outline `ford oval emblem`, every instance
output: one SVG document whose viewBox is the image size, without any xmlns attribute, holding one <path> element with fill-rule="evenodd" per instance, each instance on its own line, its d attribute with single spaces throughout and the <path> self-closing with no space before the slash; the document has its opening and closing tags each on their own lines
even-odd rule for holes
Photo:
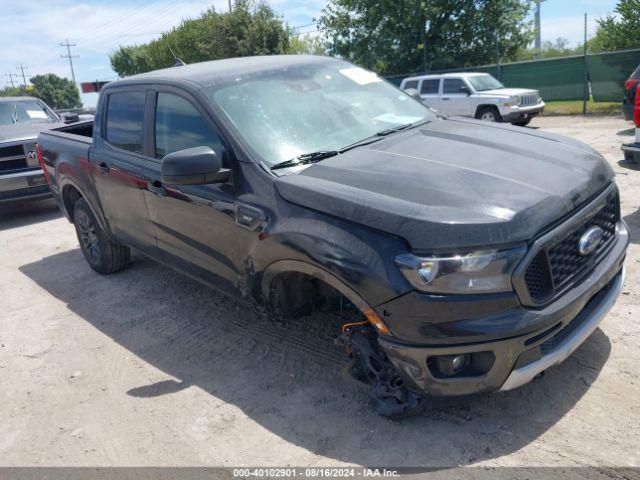
<svg viewBox="0 0 640 480">
<path fill-rule="evenodd" d="M 581 237 L 578 243 L 578 249 L 580 254 L 584 256 L 591 254 L 598 246 L 603 238 L 604 232 L 600 227 L 595 226 L 588 229 Z"/>
</svg>

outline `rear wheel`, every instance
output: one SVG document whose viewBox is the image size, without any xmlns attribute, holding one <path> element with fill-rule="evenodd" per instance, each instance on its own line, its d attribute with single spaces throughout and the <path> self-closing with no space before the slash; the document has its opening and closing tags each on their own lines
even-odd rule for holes
<svg viewBox="0 0 640 480">
<path fill-rule="evenodd" d="M 91 267 L 97 272 L 103 274 L 110 274 L 124 269 L 128 264 L 130 257 L 130 252 L 129 248 L 112 242 L 101 228 L 95 218 L 85 199 L 81 198 L 74 204 L 73 213 L 74 224 L 81 249 L 85 258 Z"/>
<path fill-rule="evenodd" d="M 476 118 L 484 121 L 491 122 L 502 122 L 502 118 L 499 112 L 496 107 L 490 106 L 486 106 L 488 107 L 483 107 L 479 109 L 476 115 Z"/>
</svg>

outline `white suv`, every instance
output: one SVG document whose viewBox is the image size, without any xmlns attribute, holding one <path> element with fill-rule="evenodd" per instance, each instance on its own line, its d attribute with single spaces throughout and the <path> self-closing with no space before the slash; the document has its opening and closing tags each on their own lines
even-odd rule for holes
<svg viewBox="0 0 640 480">
<path fill-rule="evenodd" d="M 467 116 L 493 122 L 507 122 L 525 127 L 535 115 L 542 113 L 545 105 L 540 96 L 539 91 L 526 89 L 506 88 L 490 74 L 482 73 L 446 73 L 448 74 L 418 76 L 405 78 L 400 85 L 402 90 L 416 89 L 423 103 L 442 113 L 450 115 Z"/>
</svg>

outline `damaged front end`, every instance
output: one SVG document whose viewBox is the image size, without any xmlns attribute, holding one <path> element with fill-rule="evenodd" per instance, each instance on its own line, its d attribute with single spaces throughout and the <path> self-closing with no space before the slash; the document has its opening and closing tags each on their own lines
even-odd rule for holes
<svg viewBox="0 0 640 480">
<path fill-rule="evenodd" d="M 378 344 L 376 330 L 367 322 L 345 324 L 340 338 L 344 344 L 346 350 L 352 360 L 350 371 L 351 375 L 359 381 L 371 386 L 370 395 L 371 405 L 378 414 L 393 420 L 399 420 L 415 416 L 424 412 L 426 405 L 424 398 L 416 394 L 407 388 L 403 379 Z"/>
</svg>

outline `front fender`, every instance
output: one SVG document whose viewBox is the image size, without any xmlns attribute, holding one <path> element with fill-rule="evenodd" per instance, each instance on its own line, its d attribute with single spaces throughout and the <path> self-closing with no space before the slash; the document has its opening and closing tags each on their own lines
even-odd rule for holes
<svg viewBox="0 0 640 480">
<path fill-rule="evenodd" d="M 297 218 L 285 218 L 256 244 L 250 254 L 251 261 L 255 274 L 260 278 L 259 289 L 263 296 L 268 290 L 275 275 L 287 271 L 296 271 L 321 278 L 338 290 L 358 306 L 375 306 L 407 292 L 410 288 L 407 282 L 395 265 L 393 259 L 399 253 L 407 251 L 404 242 L 391 236 L 372 231 L 335 219 Z"/>
</svg>

